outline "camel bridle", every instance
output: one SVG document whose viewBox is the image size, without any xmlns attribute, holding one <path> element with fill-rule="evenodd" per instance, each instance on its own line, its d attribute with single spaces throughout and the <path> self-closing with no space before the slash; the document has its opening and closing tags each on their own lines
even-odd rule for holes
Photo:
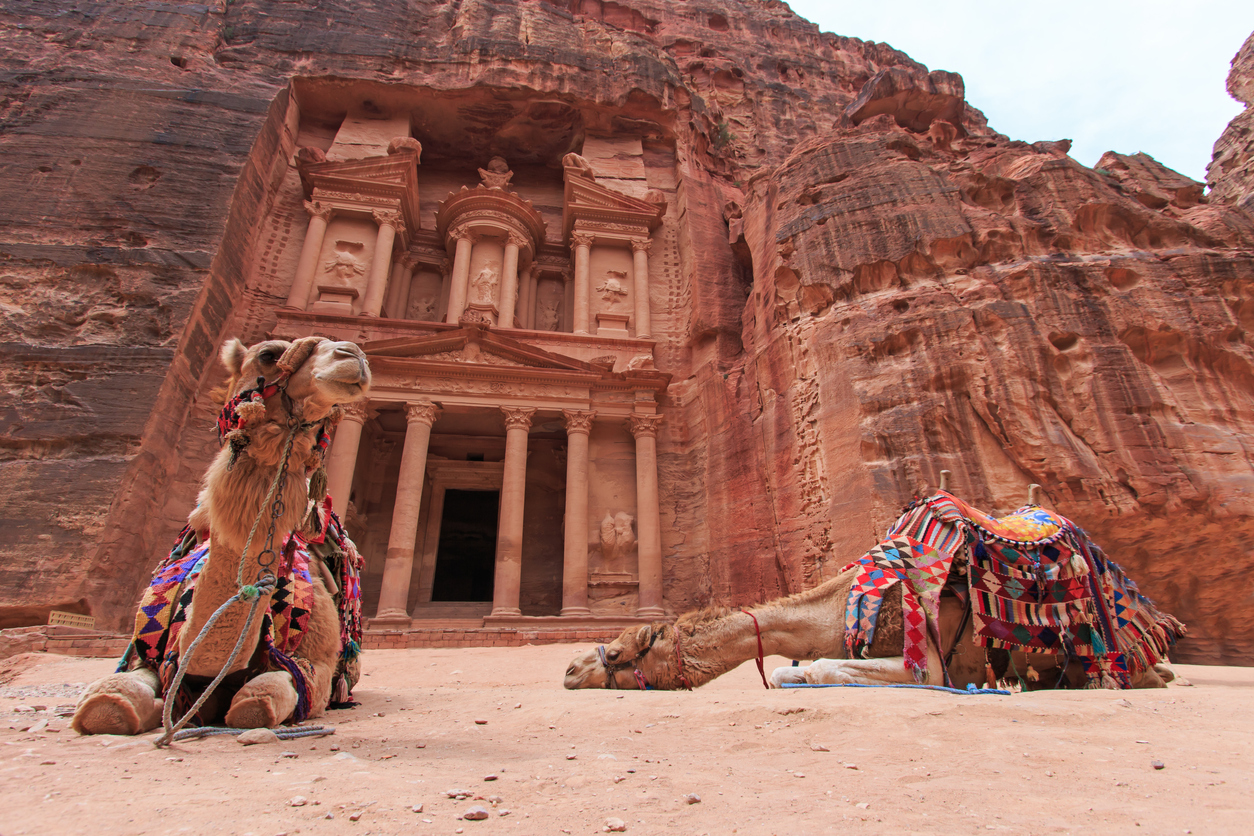
<svg viewBox="0 0 1254 836">
<path fill-rule="evenodd" d="M 606 672 L 606 680 L 605 689 L 617 689 L 616 674 L 625 669 L 632 668 L 639 690 L 649 690 L 653 689 L 640 669 L 639 662 L 650 652 L 663 630 L 652 630 L 648 645 L 632 659 L 618 663 L 609 663 L 604 644 L 597 647 L 598 658 Z M 675 639 L 676 666 L 680 683 L 685 690 L 692 690 L 692 686 L 685 675 L 680 644 L 680 632 L 678 628 L 673 628 Z"/>
</svg>

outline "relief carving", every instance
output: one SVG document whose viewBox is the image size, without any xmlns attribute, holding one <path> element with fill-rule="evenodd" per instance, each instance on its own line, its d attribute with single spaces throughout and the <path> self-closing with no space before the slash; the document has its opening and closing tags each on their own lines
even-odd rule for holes
<svg viewBox="0 0 1254 836">
<path fill-rule="evenodd" d="M 612 306 L 622 302 L 627 295 L 624 285 L 626 281 L 626 271 L 608 271 L 601 285 L 595 289 L 600 294 L 603 301 Z"/>
<path fill-rule="evenodd" d="M 341 240 L 335 242 L 333 256 L 323 264 L 324 270 L 338 284 L 344 286 L 352 286 L 365 276 L 366 270 L 358 254 L 364 251 L 364 243 Z"/>
<path fill-rule="evenodd" d="M 633 529 L 634 517 L 624 511 L 613 515 L 608 512 L 600 524 L 600 542 L 606 569 L 613 570 L 621 566 L 624 560 L 638 544 Z"/>
<path fill-rule="evenodd" d="M 506 160 L 502 157 L 496 156 L 490 160 L 486 169 L 478 169 L 484 186 L 490 189 L 505 190 L 509 185 L 513 175 Z"/>
<path fill-rule="evenodd" d="M 411 318 L 420 321 L 436 321 L 436 309 L 438 305 L 438 298 L 431 296 L 424 296 L 416 300 L 413 304 L 413 314 Z"/>
<path fill-rule="evenodd" d="M 551 297 L 540 301 L 537 316 L 537 329 L 547 331 L 558 331 L 561 322 L 562 310 L 562 300 L 556 296 Z"/>
<path fill-rule="evenodd" d="M 494 262 L 487 262 L 479 273 L 471 282 L 473 295 L 472 304 L 491 305 L 495 303 L 497 280 L 497 269 Z"/>
</svg>

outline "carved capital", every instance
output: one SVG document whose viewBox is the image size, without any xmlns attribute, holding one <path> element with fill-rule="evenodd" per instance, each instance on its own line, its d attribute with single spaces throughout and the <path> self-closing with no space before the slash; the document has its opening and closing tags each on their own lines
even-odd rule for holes
<svg viewBox="0 0 1254 836">
<path fill-rule="evenodd" d="M 407 424 L 421 423 L 431 427 L 437 419 L 441 411 L 439 405 L 429 402 L 410 402 L 404 406 Z"/>
<path fill-rule="evenodd" d="M 532 422 L 532 417 L 536 411 L 536 408 L 516 407 L 499 407 L 504 415 L 505 425 L 507 430 L 518 429 L 529 430 Z"/>
<path fill-rule="evenodd" d="M 422 263 L 421 259 L 412 253 L 406 252 L 397 260 L 406 268 L 411 271 Z"/>
<path fill-rule="evenodd" d="M 447 279 L 451 274 L 453 265 L 451 260 L 446 258 L 439 261 L 438 268 L 442 278 Z"/>
<path fill-rule="evenodd" d="M 304 207 L 311 218 L 316 217 L 326 220 L 330 219 L 334 211 L 332 206 L 318 201 L 304 201 Z"/>
<path fill-rule="evenodd" d="M 449 238 L 456 241 L 470 241 L 473 245 L 477 240 L 477 236 L 473 233 L 465 226 L 460 226 L 455 228 L 448 233 Z"/>
<path fill-rule="evenodd" d="M 574 433 L 582 433 L 586 434 L 590 433 L 591 425 L 596 413 L 595 411 L 573 410 L 563 410 L 563 414 L 566 420 L 566 427 L 568 435 Z"/>
<path fill-rule="evenodd" d="M 340 408 L 342 415 L 342 420 L 347 421 L 352 421 L 363 425 L 368 416 L 368 406 L 366 401 L 358 401 L 347 404 L 341 404 Z"/>
<path fill-rule="evenodd" d="M 633 238 L 630 242 L 633 253 L 644 252 L 647 256 L 651 249 L 652 243 L 651 239 L 645 238 Z"/>
<path fill-rule="evenodd" d="M 571 234 L 572 247 L 591 247 L 595 240 L 595 236 L 593 233 L 576 231 Z"/>
<path fill-rule="evenodd" d="M 375 209 L 372 213 L 374 219 L 379 226 L 389 225 L 395 228 L 398 232 L 403 230 L 403 224 L 401 221 L 401 213 L 397 211 Z"/>
<path fill-rule="evenodd" d="M 633 436 L 638 439 L 644 436 L 655 438 L 664 416 L 633 413 L 628 420 L 629 429 Z"/>
<path fill-rule="evenodd" d="M 519 249 L 522 250 L 527 248 L 530 242 L 527 238 L 515 232 L 511 231 L 508 235 L 508 243 L 513 245 Z"/>
</svg>

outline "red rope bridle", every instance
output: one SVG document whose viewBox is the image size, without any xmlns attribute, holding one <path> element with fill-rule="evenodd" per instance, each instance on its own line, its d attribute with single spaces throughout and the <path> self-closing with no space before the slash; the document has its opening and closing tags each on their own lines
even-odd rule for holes
<svg viewBox="0 0 1254 836">
<path fill-rule="evenodd" d="M 769 689 L 769 685 L 765 676 L 764 669 L 764 654 L 763 645 L 759 623 L 755 615 L 747 610 L 741 610 L 742 613 L 747 615 L 753 620 L 757 641 L 757 653 L 756 664 L 760 674 L 764 688 Z"/>
</svg>

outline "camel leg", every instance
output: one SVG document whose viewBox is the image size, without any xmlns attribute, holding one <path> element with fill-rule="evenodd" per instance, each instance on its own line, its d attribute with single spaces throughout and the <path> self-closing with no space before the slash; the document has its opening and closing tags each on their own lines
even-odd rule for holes
<svg viewBox="0 0 1254 836">
<path fill-rule="evenodd" d="M 233 728 L 273 728 L 282 724 L 295 710 L 298 698 L 292 677 L 287 671 L 275 671 L 261 674 L 248 681 L 235 695 L 225 717 L 226 725 Z"/>
<path fill-rule="evenodd" d="M 80 699 L 70 726 L 81 734 L 111 734 L 134 735 L 154 729 L 160 724 L 163 704 L 159 679 L 156 673 L 146 668 L 139 668 L 128 672 L 109 675 L 91 684 Z"/>
<path fill-rule="evenodd" d="M 811 684 L 883 684 L 914 683 L 913 675 L 905 668 L 903 657 L 886 657 L 882 658 L 845 660 L 841 659 L 820 659 L 803 669 L 804 682 Z"/>
<path fill-rule="evenodd" d="M 771 688 L 781 688 L 785 683 L 790 684 L 801 684 L 806 682 L 805 672 L 808 666 L 794 665 L 796 666 L 785 666 L 777 667 L 772 673 L 769 678 L 769 683 Z"/>
</svg>

